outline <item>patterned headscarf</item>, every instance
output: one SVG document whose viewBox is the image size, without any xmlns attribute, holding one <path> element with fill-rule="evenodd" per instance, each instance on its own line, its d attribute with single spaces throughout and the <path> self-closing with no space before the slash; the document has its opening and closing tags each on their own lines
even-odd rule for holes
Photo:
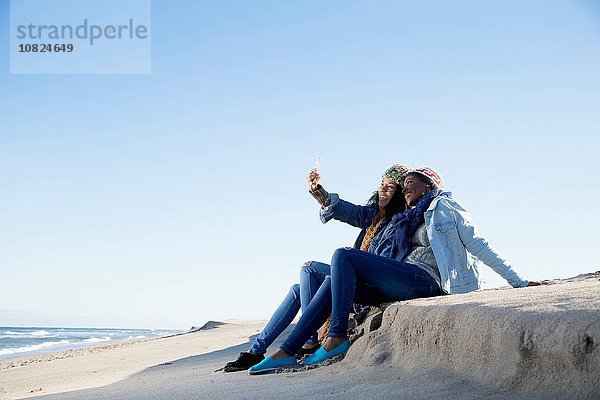
<svg viewBox="0 0 600 400">
<path fill-rule="evenodd" d="M 408 172 L 418 176 L 418 178 L 424 182 L 429 185 L 434 189 L 442 189 L 444 186 L 444 182 L 441 176 L 436 171 L 429 167 L 425 167 L 421 168 L 417 168 Z"/>
<path fill-rule="evenodd" d="M 402 164 L 394 164 L 383 173 L 382 178 L 386 178 L 392 180 L 398 185 L 402 187 L 407 174 L 413 170 L 412 168 L 406 165 Z"/>
</svg>

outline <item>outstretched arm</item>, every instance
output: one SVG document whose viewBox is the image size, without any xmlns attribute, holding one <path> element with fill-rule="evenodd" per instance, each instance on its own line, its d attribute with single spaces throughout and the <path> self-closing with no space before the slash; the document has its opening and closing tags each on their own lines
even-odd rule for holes
<svg viewBox="0 0 600 400">
<path fill-rule="evenodd" d="M 369 226 L 376 211 L 372 207 L 366 206 L 359 206 L 343 200 L 335 193 L 329 194 L 320 184 L 320 176 L 317 171 L 311 170 L 307 177 L 309 192 L 317 201 L 321 207 L 320 212 L 320 220 L 325 223 L 332 219 L 338 220 L 360 228 L 364 228 Z"/>
<path fill-rule="evenodd" d="M 323 223 L 325 223 L 332 219 L 334 219 L 362 229 L 369 227 L 377 212 L 376 208 L 368 206 L 359 206 L 339 198 L 339 195 L 335 193 L 330 193 L 330 205 L 320 208 L 320 218 Z"/>
<path fill-rule="evenodd" d="M 483 238 L 468 212 L 454 202 L 452 203 L 446 203 L 453 214 L 456 222 L 457 229 L 460 239 L 467 250 L 500 275 L 513 287 L 521 287 L 528 286 L 529 282 L 521 277 L 519 274 L 504 257 Z M 532 282 L 533 287 L 537 282 Z"/>
</svg>

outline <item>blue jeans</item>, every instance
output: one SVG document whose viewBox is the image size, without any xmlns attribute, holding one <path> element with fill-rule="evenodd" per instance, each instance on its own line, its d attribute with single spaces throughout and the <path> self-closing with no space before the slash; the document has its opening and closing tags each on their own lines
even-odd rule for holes
<svg viewBox="0 0 600 400">
<path fill-rule="evenodd" d="M 378 305 L 387 302 L 434 296 L 441 293 L 439 285 L 429 274 L 415 265 L 376 255 L 352 248 L 337 249 L 332 258 L 331 269 L 331 277 L 325 279 L 323 283 L 308 306 L 304 311 L 297 325 L 280 347 L 288 354 L 295 354 L 306 341 L 313 331 L 317 329 L 326 321 L 330 314 L 332 318 L 328 336 L 342 338 L 347 336 L 348 318 L 353 302 L 368 305 Z"/>
<path fill-rule="evenodd" d="M 320 287 L 330 273 L 330 267 L 328 264 L 312 261 L 302 266 L 300 272 L 300 284 L 293 285 L 290 290 L 265 327 L 259 335 L 254 341 L 249 351 L 256 354 L 265 354 L 268 348 L 275 340 L 291 323 L 301 308 L 304 312 Z M 312 344 L 318 344 L 317 326 L 305 342 Z"/>
</svg>

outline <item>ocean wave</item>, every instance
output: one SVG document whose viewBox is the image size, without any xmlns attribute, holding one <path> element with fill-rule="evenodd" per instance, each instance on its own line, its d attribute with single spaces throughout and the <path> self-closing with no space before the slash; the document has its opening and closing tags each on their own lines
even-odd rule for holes
<svg viewBox="0 0 600 400">
<path fill-rule="evenodd" d="M 41 337 L 48 336 L 51 334 L 50 333 L 44 330 L 36 330 L 38 331 L 28 332 L 23 332 L 7 331 L 3 332 L 3 335 L 12 336 L 26 336 Z"/>
<path fill-rule="evenodd" d="M 29 339 L 38 340 L 50 338 L 58 338 L 59 336 L 58 334 L 54 334 L 43 330 L 38 331 L 20 332 L 12 331 L 8 331 L 0 332 L 0 339 L 11 339 L 20 340 Z"/>
<path fill-rule="evenodd" d="M 106 336 L 107 337 L 98 338 L 94 337 L 86 339 L 83 340 L 83 342 L 89 343 L 93 343 L 110 341 L 111 339 L 110 337 Z"/>
<path fill-rule="evenodd" d="M 26 328 L 16 327 L 0 327 L 0 360 L 18 356 L 24 353 L 30 354 L 65 350 L 97 345 L 116 340 L 136 340 L 163 335 L 171 334 L 175 332 L 170 330 L 140 329 L 91 328 L 57 328 L 35 327 Z"/>
<path fill-rule="evenodd" d="M 12 348 L 0 349 L 0 356 L 10 355 L 15 354 L 43 350 L 53 347 L 58 346 L 65 345 L 71 342 L 67 340 L 62 340 L 57 342 L 45 342 L 38 344 L 27 346 L 20 347 L 16 348 Z"/>
</svg>

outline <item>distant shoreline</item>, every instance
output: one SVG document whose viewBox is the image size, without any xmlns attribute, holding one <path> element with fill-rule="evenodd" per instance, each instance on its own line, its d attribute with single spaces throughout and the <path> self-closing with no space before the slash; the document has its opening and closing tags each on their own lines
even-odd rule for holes
<svg viewBox="0 0 600 400">
<path fill-rule="evenodd" d="M 153 338 L 182 333 L 182 331 L 170 330 L 142 329 L 96 328 L 37 327 L 0 327 L 0 360 L 9 359 L 22 356 L 31 357 L 44 353 L 73 350 L 80 348 L 94 346 L 99 344 L 125 340 Z"/>
</svg>

